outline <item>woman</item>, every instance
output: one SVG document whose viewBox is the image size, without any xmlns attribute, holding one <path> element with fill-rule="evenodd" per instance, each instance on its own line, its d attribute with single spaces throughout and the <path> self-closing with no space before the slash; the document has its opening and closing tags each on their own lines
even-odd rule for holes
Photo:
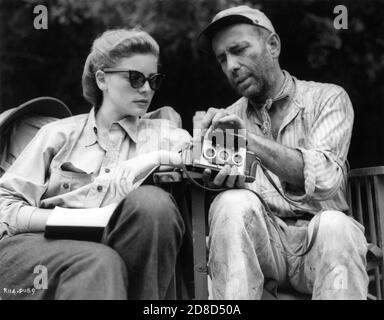
<svg viewBox="0 0 384 320">
<path fill-rule="evenodd" d="M 158 71 L 159 47 L 155 40 L 147 33 L 138 29 L 119 29 L 106 32 L 95 40 L 85 63 L 82 80 L 84 98 L 94 106 L 89 113 L 64 119 L 43 127 L 0 180 L 0 296 L 4 299 L 36 298 L 51 299 L 163 299 L 172 276 L 184 229 L 184 225 L 174 201 L 170 195 L 157 187 L 147 186 L 137 187 L 146 175 L 161 164 L 177 165 L 181 157 L 177 151 L 189 138 L 188 133 L 180 129 L 170 120 L 154 119 L 146 114 L 155 90 L 159 89 L 163 77 Z M 103 219 L 112 215 L 102 233 L 100 243 L 67 239 L 54 240 L 45 238 L 43 233 L 51 220 L 56 221 L 62 214 L 71 221 L 77 221 L 79 215 L 92 225 L 97 220 L 96 213 L 102 212 Z M 44 285 L 43 276 L 32 272 L 36 266 L 42 266 L 47 273 L 48 283 Z M 163 108 L 157 113 L 170 114 L 177 118 L 172 108 Z M 12 288 L 31 289 L 14 294 Z"/>
</svg>

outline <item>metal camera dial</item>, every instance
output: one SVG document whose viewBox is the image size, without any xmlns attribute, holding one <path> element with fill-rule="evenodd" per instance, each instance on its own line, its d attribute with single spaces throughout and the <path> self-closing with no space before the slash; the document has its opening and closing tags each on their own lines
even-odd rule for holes
<svg viewBox="0 0 384 320">
<path fill-rule="evenodd" d="M 238 153 L 234 153 L 232 156 L 232 161 L 235 165 L 240 166 L 243 164 L 243 160 L 244 160 L 242 155 Z"/>
<path fill-rule="evenodd" d="M 230 154 L 227 150 L 223 149 L 219 151 L 217 156 L 219 160 L 223 162 L 227 162 L 230 158 Z"/>
<path fill-rule="evenodd" d="M 205 158 L 210 160 L 215 158 L 216 156 L 216 152 L 215 148 L 211 147 L 209 147 L 204 150 L 204 156 Z"/>
</svg>

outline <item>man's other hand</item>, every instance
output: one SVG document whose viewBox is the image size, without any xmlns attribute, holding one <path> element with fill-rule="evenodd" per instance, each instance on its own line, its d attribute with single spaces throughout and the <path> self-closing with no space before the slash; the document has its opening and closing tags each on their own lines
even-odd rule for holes
<svg viewBox="0 0 384 320">
<path fill-rule="evenodd" d="M 219 171 L 212 181 L 211 180 L 212 170 L 206 168 L 203 173 L 203 180 L 205 185 L 211 188 L 245 188 L 245 176 L 240 174 L 237 166 L 231 166 L 227 164 Z"/>
</svg>

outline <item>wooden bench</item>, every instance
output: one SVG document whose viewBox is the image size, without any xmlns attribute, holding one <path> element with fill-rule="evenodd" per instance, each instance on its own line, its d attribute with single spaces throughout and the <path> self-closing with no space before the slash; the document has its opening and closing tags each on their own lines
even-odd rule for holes
<svg viewBox="0 0 384 320">
<path fill-rule="evenodd" d="M 370 281 L 368 299 L 383 299 L 384 291 L 383 267 L 384 263 L 383 257 L 384 239 L 384 166 L 358 169 L 351 170 L 349 174 L 348 187 L 348 201 L 350 208 L 348 214 L 352 216 L 365 227 L 365 234 L 369 243 L 373 244 L 372 248 L 372 252 L 369 252 L 367 270 Z M 193 269 L 193 277 L 194 281 L 193 290 L 193 299 L 202 300 L 208 299 L 208 279 L 206 238 L 207 234 L 207 219 L 206 214 L 208 205 L 205 192 L 193 184 L 189 184 L 189 194 L 190 206 L 188 209 L 190 213 L 192 233 Z M 186 181 L 182 174 L 177 172 L 169 172 L 165 173 L 155 173 L 154 180 L 156 184 L 166 184 L 177 182 Z M 281 299 L 310 299 L 310 295 L 305 295 L 290 292 L 281 294 Z M 177 297 L 185 300 L 188 296 Z M 173 283 L 177 291 L 176 279 Z M 194 178 L 200 178 L 196 174 Z"/>
<path fill-rule="evenodd" d="M 367 269 L 370 280 L 369 292 L 368 299 L 383 299 L 384 291 L 383 268 L 384 262 L 383 258 L 384 242 L 384 165 L 377 167 L 371 167 L 351 170 L 349 176 L 347 196 L 350 209 L 348 213 L 352 216 L 365 227 L 365 234 L 368 242 L 380 248 L 379 252 L 375 252 L 377 256 L 373 256 L 371 251 L 369 254 Z"/>
</svg>

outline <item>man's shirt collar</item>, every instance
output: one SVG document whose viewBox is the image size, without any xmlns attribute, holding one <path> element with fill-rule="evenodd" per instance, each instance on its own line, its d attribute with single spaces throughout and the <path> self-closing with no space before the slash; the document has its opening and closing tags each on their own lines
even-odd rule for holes
<svg viewBox="0 0 384 320">
<path fill-rule="evenodd" d="M 284 77 L 284 81 L 282 86 L 280 90 L 277 94 L 272 100 L 272 103 L 279 100 L 292 97 L 294 93 L 294 83 L 292 77 L 287 71 L 283 70 Z"/>
<path fill-rule="evenodd" d="M 264 103 L 263 107 L 265 107 L 267 111 L 268 110 L 270 109 L 274 102 L 285 99 L 291 98 L 294 96 L 295 90 L 295 84 L 293 78 L 287 71 L 283 70 L 282 71 L 284 75 L 284 81 L 282 86 L 278 93 L 272 98 L 267 99 Z M 252 113 L 253 111 L 253 107 L 250 102 L 248 99 L 247 108 L 248 113 Z"/>
</svg>

